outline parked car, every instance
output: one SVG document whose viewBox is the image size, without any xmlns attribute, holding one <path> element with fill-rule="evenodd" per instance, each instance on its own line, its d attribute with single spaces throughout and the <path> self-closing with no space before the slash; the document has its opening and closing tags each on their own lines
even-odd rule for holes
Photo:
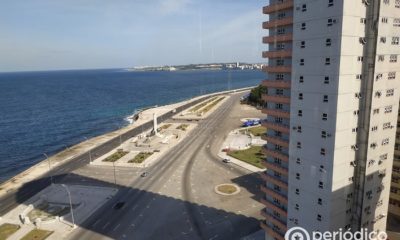
<svg viewBox="0 0 400 240">
<path fill-rule="evenodd" d="M 143 172 L 141 175 L 141 177 L 145 177 L 148 176 L 148 172 Z"/>
</svg>

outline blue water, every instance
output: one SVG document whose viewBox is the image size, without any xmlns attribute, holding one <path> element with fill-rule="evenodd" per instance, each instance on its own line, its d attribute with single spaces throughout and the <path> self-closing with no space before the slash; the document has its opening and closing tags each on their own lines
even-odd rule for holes
<svg viewBox="0 0 400 240">
<path fill-rule="evenodd" d="M 94 70 L 10 73 L 0 73 L 0 182 L 6 180 L 45 158 L 43 153 L 53 154 L 88 138 L 100 135 L 116 129 L 122 125 L 128 124 L 124 119 L 139 109 L 144 107 L 169 104 L 207 93 L 258 85 L 265 75 L 257 70 L 233 71 L 189 71 L 167 72 L 132 72 L 112 69 L 114 70 Z"/>
</svg>

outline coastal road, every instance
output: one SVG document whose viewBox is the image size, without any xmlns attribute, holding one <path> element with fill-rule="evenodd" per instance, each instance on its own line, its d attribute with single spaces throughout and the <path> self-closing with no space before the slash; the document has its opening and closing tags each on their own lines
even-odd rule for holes
<svg viewBox="0 0 400 240">
<path fill-rule="evenodd" d="M 222 163 L 216 156 L 219 146 L 228 132 L 239 125 L 238 118 L 242 115 L 238 113 L 240 94 L 233 94 L 227 101 L 206 119 L 199 122 L 197 127 L 179 144 L 170 150 L 158 163 L 147 169 L 150 174 L 146 177 L 135 177 L 128 186 L 121 186 L 117 195 L 90 217 L 70 235 L 69 239 L 238 239 L 259 229 L 259 211 L 262 207 L 257 201 L 257 187 L 261 183 L 258 176 L 238 167 Z M 243 188 L 239 195 L 229 196 L 219 196 L 213 190 L 216 184 L 235 182 Z M 125 203 L 121 209 L 112 208 L 118 202 Z M 235 117 L 230 118 L 234 113 Z"/>
<path fill-rule="evenodd" d="M 51 184 L 51 182 L 56 183 L 60 182 L 65 175 L 86 165 L 90 162 L 90 158 L 89 151 L 85 153 L 77 156 L 55 167 L 49 171 L 39 179 L 29 182 L 19 189 L 10 190 L 6 195 L 0 197 L 0 217 L 14 208 L 19 204 L 27 200 Z M 105 154 L 118 146 L 122 140 L 124 141 L 145 131 L 152 127 L 152 120 L 146 123 L 116 137 L 100 145 L 93 148 L 90 153 L 94 158 L 99 157 Z M 214 96 L 214 94 L 201 98 L 181 106 L 176 109 L 176 112 L 182 111 L 210 97 Z M 158 121 L 162 122 L 170 118 L 177 113 L 169 112 L 158 117 Z"/>
</svg>

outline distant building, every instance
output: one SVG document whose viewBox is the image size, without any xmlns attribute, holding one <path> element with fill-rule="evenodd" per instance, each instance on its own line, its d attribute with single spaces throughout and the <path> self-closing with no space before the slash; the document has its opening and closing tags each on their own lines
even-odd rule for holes
<svg viewBox="0 0 400 240">
<path fill-rule="evenodd" d="M 361 1 L 349 0 L 320 0 L 316 1 L 270 0 L 269 5 L 263 8 L 263 12 L 269 15 L 269 21 L 263 23 L 263 28 L 269 30 L 269 36 L 263 37 L 263 42 L 269 45 L 269 50 L 263 53 L 263 57 L 268 58 L 268 65 L 263 68 L 268 76 L 262 84 L 268 89 L 262 98 L 267 102 L 263 110 L 267 117 L 262 123 L 268 130 L 263 138 L 269 142 L 264 147 L 266 172 L 262 176 L 265 182 L 261 190 L 266 194 L 262 201 L 265 206 L 261 213 L 266 219 L 260 224 L 266 232 L 266 239 L 283 240 L 287 230 L 296 226 L 318 232 L 345 230 L 356 231 L 366 228 L 371 231 L 385 231 L 388 210 L 395 135 L 399 103 L 400 51 L 399 43 L 400 31 L 400 1 L 378 0 Z M 397 182 L 392 187 L 392 191 L 400 192 L 398 172 L 393 175 Z M 399 195 L 392 195 L 391 205 L 399 206 Z M 395 160 L 395 171 L 399 170 L 398 160 Z"/>
</svg>

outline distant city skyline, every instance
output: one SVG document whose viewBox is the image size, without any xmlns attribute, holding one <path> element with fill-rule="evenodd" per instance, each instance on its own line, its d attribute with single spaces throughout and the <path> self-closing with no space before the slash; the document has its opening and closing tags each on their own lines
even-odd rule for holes
<svg viewBox="0 0 400 240">
<path fill-rule="evenodd" d="M 0 30 L 2 34 L 0 41 L 0 72 L 75 69 L 110 68 L 126 68 L 136 66 L 153 66 L 223 62 L 246 62 L 257 63 L 262 62 L 261 53 L 263 47 L 261 40 L 263 33 L 260 23 L 263 19 L 261 8 L 265 3 L 260 1 L 194 0 L 120 1 L 116 2 L 87 0 L 88 1 L 57 1 L 45 0 L 29 1 L 10 1 L 2 4 L 0 11 Z"/>
</svg>

